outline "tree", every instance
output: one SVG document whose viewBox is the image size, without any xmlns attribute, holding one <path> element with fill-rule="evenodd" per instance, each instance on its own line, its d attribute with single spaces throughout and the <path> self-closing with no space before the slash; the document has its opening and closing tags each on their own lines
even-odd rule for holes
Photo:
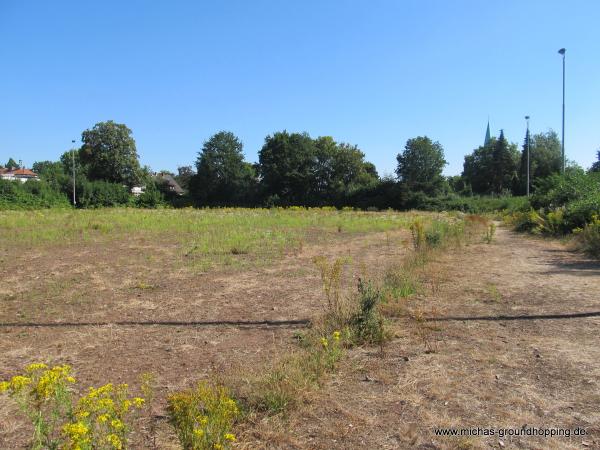
<svg viewBox="0 0 600 450">
<path fill-rule="evenodd" d="M 517 178 L 517 162 L 519 158 L 518 150 L 514 144 L 509 144 L 504 135 L 503 129 L 495 144 L 492 155 L 493 161 L 492 192 L 498 194 L 506 193 L 512 190 Z"/>
<path fill-rule="evenodd" d="M 11 157 L 6 164 L 6 166 L 5 167 L 10 170 L 19 169 L 20 169 L 19 163 L 18 165 L 15 160 Z"/>
<path fill-rule="evenodd" d="M 98 123 L 91 129 L 85 130 L 82 134 L 82 146 L 79 153 L 82 164 L 87 168 L 87 177 L 91 180 L 101 180 L 133 186 L 139 183 L 144 175 L 140 166 L 135 141 L 131 135 L 131 131 L 125 124 L 118 124 L 112 121 Z"/>
<path fill-rule="evenodd" d="M 356 146 L 344 143 L 336 143 L 331 136 L 318 137 L 315 141 L 316 150 L 315 171 L 314 169 L 315 179 L 312 187 L 321 205 L 341 205 L 350 192 L 370 185 L 379 179 L 374 164 L 364 161 L 364 153 Z"/>
<path fill-rule="evenodd" d="M 445 181 L 442 175 L 442 170 L 447 163 L 444 157 L 444 153 L 443 148 L 439 142 L 432 142 L 430 138 L 423 136 L 407 140 L 404 151 L 397 155 L 398 167 L 397 165 L 396 173 L 401 184 L 405 191 L 414 192 L 422 192 L 427 195 L 434 196 L 442 191 Z"/>
<path fill-rule="evenodd" d="M 465 156 L 462 175 L 466 183 L 475 194 L 490 194 L 492 191 L 492 179 L 494 171 L 493 158 L 493 152 L 496 145 L 496 138 L 492 136 L 486 145 L 481 146 L 474 150 L 472 154 Z"/>
<path fill-rule="evenodd" d="M 314 192 L 322 188 L 317 186 L 315 173 L 318 150 L 314 142 L 307 133 L 289 133 L 283 130 L 265 138 L 265 143 L 259 153 L 259 169 L 263 194 L 268 203 L 287 205 L 311 205 L 315 202 Z"/>
<path fill-rule="evenodd" d="M 599 151 L 598 149 L 597 154 L 598 161 L 594 162 L 591 167 L 590 170 L 592 172 L 600 172 L 600 149 Z"/>
<path fill-rule="evenodd" d="M 252 165 L 244 160 L 242 143 L 232 132 L 222 131 L 212 136 L 209 140 L 205 142 L 196 162 L 197 174 L 190 179 L 190 192 L 198 205 L 238 206 L 247 204 L 254 189 L 255 175 Z"/>
<path fill-rule="evenodd" d="M 195 174 L 194 170 L 193 170 L 192 166 L 179 166 L 178 169 L 178 174 L 174 177 L 177 182 L 183 189 L 188 190 L 189 188 L 190 180 Z"/>
<path fill-rule="evenodd" d="M 54 190 L 61 190 L 68 182 L 69 176 L 65 173 L 63 164 L 59 161 L 58 162 L 48 161 L 41 161 L 39 162 L 35 162 L 32 166 L 32 170 L 41 178 L 39 179 L 46 181 Z"/>
</svg>

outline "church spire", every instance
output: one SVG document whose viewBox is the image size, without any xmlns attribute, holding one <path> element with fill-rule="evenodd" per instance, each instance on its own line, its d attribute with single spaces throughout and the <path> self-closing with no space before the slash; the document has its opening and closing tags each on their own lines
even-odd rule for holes
<svg viewBox="0 0 600 450">
<path fill-rule="evenodd" d="M 487 128 L 484 142 L 484 146 L 487 146 L 491 140 L 490 131 L 489 119 L 488 118 Z"/>
</svg>

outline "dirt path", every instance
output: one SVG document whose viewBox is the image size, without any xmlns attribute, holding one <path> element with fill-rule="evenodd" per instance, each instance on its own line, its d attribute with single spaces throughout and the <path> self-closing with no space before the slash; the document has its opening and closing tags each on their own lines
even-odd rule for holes
<svg viewBox="0 0 600 450">
<path fill-rule="evenodd" d="M 294 414 L 285 429 L 273 431 L 268 423 L 257 435 L 256 446 L 315 449 L 344 448 L 463 448 L 600 448 L 600 317 L 572 318 L 569 313 L 600 312 L 600 264 L 568 251 L 558 242 L 528 238 L 499 228 L 494 243 L 472 245 L 446 255 L 427 268 L 434 281 L 425 295 L 409 301 L 407 307 L 438 318 L 446 317 L 560 315 L 565 317 L 546 319 L 439 321 L 420 324 L 409 318 L 395 321 L 392 326 L 397 335 L 382 357 L 371 350 L 354 350 L 339 374 L 331 379 L 310 405 Z M 500 428 L 519 429 L 523 427 L 561 428 L 570 430 L 571 437 L 498 436 Z M 433 432 L 435 427 L 495 428 L 496 436 L 437 437 Z M 586 429 L 587 436 L 573 436 L 577 426 Z"/>
</svg>

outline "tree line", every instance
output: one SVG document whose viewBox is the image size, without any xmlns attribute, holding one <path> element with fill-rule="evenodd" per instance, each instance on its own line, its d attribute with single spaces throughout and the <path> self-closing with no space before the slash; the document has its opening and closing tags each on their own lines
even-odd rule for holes
<svg viewBox="0 0 600 450">
<path fill-rule="evenodd" d="M 411 138 L 397 155 L 396 177 L 380 177 L 374 165 L 365 159 L 365 154 L 355 145 L 336 141 L 330 136 L 312 137 L 305 133 L 276 132 L 266 137 L 255 164 L 246 161 L 242 141 L 230 131 L 219 131 L 205 141 L 197 156 L 194 166 L 180 166 L 177 174 L 171 174 L 188 193 L 183 197 L 176 196 L 168 188 L 161 177 L 156 177 L 148 167 L 141 166 L 132 132 L 126 125 L 108 121 L 99 123 L 82 133 L 82 147 L 64 152 L 59 161 L 36 162 L 32 168 L 53 191 L 69 197 L 72 187 L 73 162 L 75 163 L 77 204 L 83 207 L 135 204 L 139 206 L 155 206 L 168 201 L 174 205 L 213 206 L 343 206 L 405 209 L 422 207 L 448 197 L 497 196 L 523 195 L 526 191 L 527 147 L 530 152 L 530 175 L 533 191 L 537 182 L 562 170 L 561 145 L 554 131 L 525 136 L 521 151 L 515 143 L 509 143 L 502 130 L 498 138 L 492 138 L 465 157 L 463 172 L 459 176 L 444 177 L 442 173 L 446 163 L 443 146 L 426 136 Z M 145 193 L 132 200 L 130 189 L 134 186 L 145 186 Z M 600 170 L 600 151 L 599 160 L 590 170 Z M 9 188 L 3 186 L 0 195 Z M 16 165 L 11 158 L 8 165 Z"/>
</svg>

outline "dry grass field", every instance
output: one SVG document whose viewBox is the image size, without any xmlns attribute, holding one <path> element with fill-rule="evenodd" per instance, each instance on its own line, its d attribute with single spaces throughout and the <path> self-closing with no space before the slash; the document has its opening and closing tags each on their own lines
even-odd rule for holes
<svg viewBox="0 0 600 450">
<path fill-rule="evenodd" d="M 573 313 L 600 312 L 600 266 L 552 241 L 527 239 L 500 228 L 486 241 L 487 221 L 444 214 L 342 211 L 300 208 L 264 210 L 144 210 L 112 209 L 92 211 L 2 212 L 0 221 L 0 380 L 8 380 L 33 362 L 70 365 L 77 380 L 76 392 L 107 383 L 127 383 L 136 394 L 141 374 L 153 374 L 153 400 L 134 422 L 130 448 L 182 448 L 168 418 L 167 397 L 205 379 L 228 387 L 244 412 L 235 422 L 233 448 L 582 448 L 600 448 L 600 316 L 574 317 Z M 358 280 L 371 280 L 379 289 L 386 336 L 382 345 L 344 342 L 344 350 L 329 369 L 286 396 L 294 407 L 251 408 L 248 398 L 262 395 L 260 378 L 276 372 L 279 363 L 290 355 L 317 354 L 303 343 L 307 336 L 329 333 L 326 322 L 333 293 L 324 293 L 328 281 L 344 306 L 355 300 Z M 586 429 L 586 436 L 554 437 L 439 437 L 433 430 L 438 427 L 520 428 L 525 427 Z M 4 394 L 0 406 L 0 448 L 27 448 L 33 429 Z M 428 249 L 419 252 L 415 222 L 425 223 Z M 340 266 L 339 278 L 324 276 L 318 262 Z M 293 385 L 288 379 L 275 386 Z"/>
</svg>

